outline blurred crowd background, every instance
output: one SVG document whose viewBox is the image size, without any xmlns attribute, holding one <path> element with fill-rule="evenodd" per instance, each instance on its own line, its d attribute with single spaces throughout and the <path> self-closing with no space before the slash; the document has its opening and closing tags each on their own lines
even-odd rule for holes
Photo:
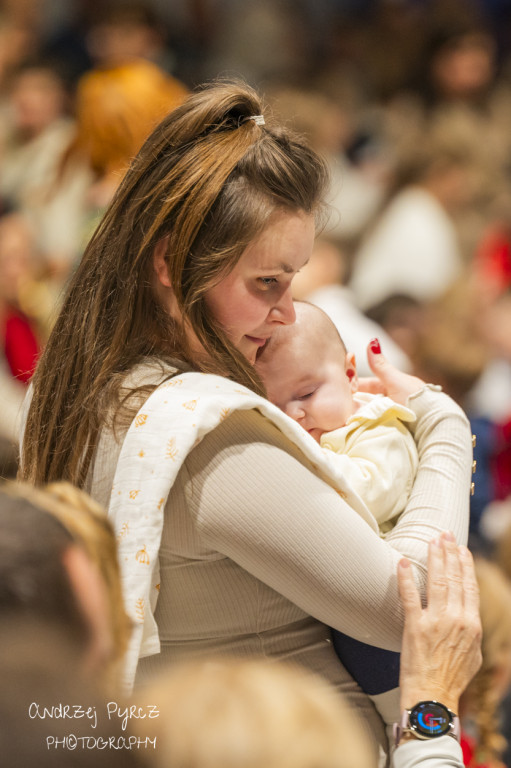
<svg viewBox="0 0 511 768">
<path fill-rule="evenodd" d="M 312 260 L 296 279 L 296 295 L 321 305 L 334 319 L 349 349 L 356 352 L 360 373 L 366 374 L 365 347 L 372 336 L 380 337 L 384 353 L 400 366 L 440 385 L 467 410 L 475 437 L 474 492 L 471 502 L 471 547 L 511 570 L 511 0 L 118 0 L 2 0 L 0 8 L 0 476 L 15 476 L 19 409 L 67 281 L 138 147 L 162 116 L 205 80 L 241 77 L 260 90 L 266 98 L 265 119 L 284 121 L 306 136 L 331 167 L 332 182 L 323 225 Z M 511 637 L 503 639 L 507 673 L 498 698 L 509 685 Z M 484 693 L 473 695 L 476 710 Z"/>
<path fill-rule="evenodd" d="M 394 362 L 444 387 L 469 413 L 477 440 L 471 530 L 472 545 L 488 551 L 511 518 L 511 0 L 132 0 L 4 0 L 0 4 L 0 310 L 2 341 L 0 368 L 0 426 L 2 475 L 12 475 L 16 468 L 17 415 L 24 391 L 49 330 L 64 286 L 136 150 L 161 116 L 180 102 L 189 90 L 210 79 L 240 77 L 261 90 L 267 101 L 266 119 L 284 121 L 306 136 L 330 164 L 332 181 L 325 221 L 312 262 L 297 280 L 296 295 L 319 304 L 333 317 L 349 348 L 356 351 L 360 372 L 367 372 L 364 349 L 371 336 L 381 336 L 383 349 Z"/>
<path fill-rule="evenodd" d="M 16 469 L 17 413 L 67 280 L 134 154 L 160 116 L 181 102 L 189 90 L 210 79 L 241 77 L 262 91 L 267 101 L 266 119 L 284 121 L 306 136 L 330 165 L 332 180 L 325 220 L 311 264 L 297 278 L 296 294 L 319 304 L 333 317 L 349 348 L 356 352 L 361 373 L 367 372 L 364 349 L 371 336 L 380 336 L 384 352 L 399 365 L 443 386 L 468 411 L 476 437 L 471 536 L 473 546 L 490 551 L 511 517 L 511 0 L 161 0 L 4 0 L 0 5 L 0 310 L 2 341 L 0 422 L 2 475 L 13 475 Z"/>
</svg>

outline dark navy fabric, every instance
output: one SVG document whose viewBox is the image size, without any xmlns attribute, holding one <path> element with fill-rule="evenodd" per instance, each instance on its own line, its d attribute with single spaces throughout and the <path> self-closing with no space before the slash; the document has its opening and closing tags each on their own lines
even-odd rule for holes
<svg viewBox="0 0 511 768">
<path fill-rule="evenodd" d="M 363 643 L 332 629 L 333 644 L 338 657 L 343 665 L 360 686 L 364 692 L 370 695 L 377 695 L 396 688 L 399 684 L 400 654 Z"/>
<path fill-rule="evenodd" d="M 481 417 L 470 417 L 472 431 L 476 438 L 476 444 L 473 450 L 473 455 L 476 462 L 477 470 L 473 477 L 474 483 L 474 492 L 470 499 L 470 533 L 475 536 L 480 536 L 479 526 L 482 514 L 487 505 L 495 499 L 495 490 L 491 466 L 491 459 L 495 451 L 496 437 L 496 429 L 494 424 L 488 419 Z"/>
</svg>

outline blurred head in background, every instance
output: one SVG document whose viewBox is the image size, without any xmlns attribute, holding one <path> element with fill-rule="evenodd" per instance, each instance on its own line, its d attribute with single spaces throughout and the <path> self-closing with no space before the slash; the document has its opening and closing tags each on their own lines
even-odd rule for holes
<svg viewBox="0 0 511 768">
<path fill-rule="evenodd" d="M 77 134 L 74 148 L 85 154 L 97 176 L 125 170 L 145 139 L 162 117 L 181 103 L 187 93 L 186 89 L 153 64 L 145 60 L 139 59 L 118 66 L 94 70 L 83 76 L 78 85 L 76 101 Z"/>
<path fill-rule="evenodd" d="M 185 663 L 172 668 L 160 679 L 137 694 L 137 704 L 143 698 L 159 707 L 159 718 L 132 723 L 141 734 L 157 735 L 159 749 L 153 754 L 157 768 L 184 766 L 191 768 L 373 768 L 372 753 L 358 721 L 332 687 L 322 679 L 302 668 L 265 660 L 216 659 Z"/>
</svg>

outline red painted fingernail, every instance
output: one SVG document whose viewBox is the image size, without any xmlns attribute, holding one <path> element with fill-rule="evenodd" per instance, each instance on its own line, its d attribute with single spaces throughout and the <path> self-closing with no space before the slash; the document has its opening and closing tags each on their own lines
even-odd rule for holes
<svg viewBox="0 0 511 768">
<path fill-rule="evenodd" d="M 373 353 L 377 354 L 381 354 L 381 350 L 380 343 L 378 339 L 379 338 L 375 338 L 370 341 L 370 348 Z"/>
</svg>

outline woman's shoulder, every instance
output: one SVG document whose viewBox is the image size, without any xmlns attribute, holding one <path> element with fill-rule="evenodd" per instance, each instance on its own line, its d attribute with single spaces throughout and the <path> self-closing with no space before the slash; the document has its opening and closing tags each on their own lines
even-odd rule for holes
<svg viewBox="0 0 511 768">
<path fill-rule="evenodd" d="M 190 372 L 193 370 L 188 363 L 172 358 L 160 358 L 155 356 L 145 358 L 138 363 L 125 374 L 122 387 L 129 390 L 147 386 L 153 386 L 157 387 L 165 381 L 181 372 Z"/>
</svg>

